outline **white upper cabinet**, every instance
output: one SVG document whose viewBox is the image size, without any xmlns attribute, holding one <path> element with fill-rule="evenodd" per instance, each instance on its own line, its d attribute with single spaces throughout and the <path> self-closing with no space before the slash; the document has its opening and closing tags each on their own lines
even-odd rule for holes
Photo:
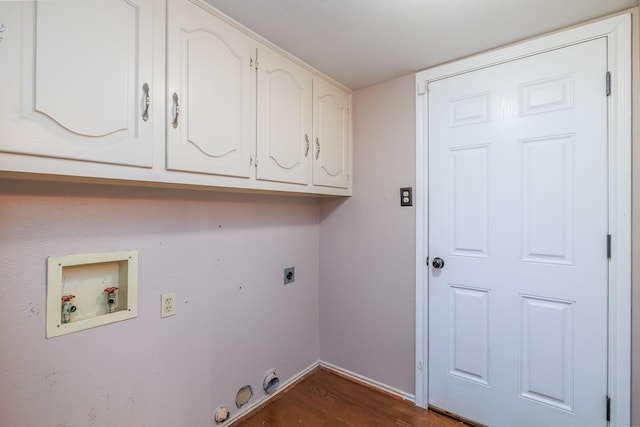
<svg viewBox="0 0 640 427">
<path fill-rule="evenodd" d="M 0 1 L 0 178 L 9 177 L 172 186 L 333 195 L 351 195 L 351 153 L 350 92 L 216 10 L 203 0 L 60 0 Z"/>
<path fill-rule="evenodd" d="M 315 79 L 313 89 L 314 132 L 313 149 L 313 185 L 320 186 L 343 188 L 351 188 L 350 179 L 351 134 L 350 117 L 350 97 L 347 93 L 332 85 L 320 79 Z"/>
<path fill-rule="evenodd" d="M 152 167 L 152 124 L 155 113 L 148 102 L 152 87 L 153 29 L 153 14 L 154 0 L 58 0 L 27 2 L 0 2 L 0 15 L 6 27 L 0 49 L 0 152 L 25 154 L 131 166 Z"/>
<path fill-rule="evenodd" d="M 316 188 L 328 187 L 350 189 L 350 157 L 351 153 L 350 124 L 350 97 L 348 93 L 309 72 L 286 58 L 269 50 L 260 48 L 258 52 L 257 159 L 257 179 L 288 183 L 310 185 Z"/>
<path fill-rule="evenodd" d="M 312 77 L 310 73 L 282 56 L 264 48 L 258 50 L 258 61 L 257 150 L 257 179 L 308 185 L 311 179 L 312 104 Z"/>
<path fill-rule="evenodd" d="M 252 121 L 252 113 L 255 109 L 255 82 L 254 65 L 255 45 L 252 39 L 219 19 L 197 4 L 187 0 L 170 0 L 168 9 L 167 48 L 167 77 L 168 81 L 167 102 L 167 169 L 248 178 L 251 174 L 251 149 L 253 144 L 255 128 Z"/>
</svg>

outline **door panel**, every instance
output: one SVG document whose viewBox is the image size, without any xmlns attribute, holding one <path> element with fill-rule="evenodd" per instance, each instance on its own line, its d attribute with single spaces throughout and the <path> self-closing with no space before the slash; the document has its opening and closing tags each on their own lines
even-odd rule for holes
<svg viewBox="0 0 640 427">
<path fill-rule="evenodd" d="M 111 6 L 88 2 L 67 2 L 67 7 L 51 2 L 39 2 L 36 8 L 36 47 L 35 111 L 48 116 L 64 128 L 84 136 L 101 136 L 127 128 L 129 111 L 136 103 L 126 98 L 136 91 L 128 87 L 128 71 L 135 63 L 136 45 L 127 39 L 128 30 L 135 18 L 136 10 L 134 6 L 125 2 L 112 2 Z M 70 70 L 76 70 L 76 78 L 69 79 Z M 88 94 L 98 102 L 88 102 Z M 112 113 L 104 115 L 102 109 Z M 99 68 L 94 64 L 102 64 Z M 59 48 L 64 43 L 64 49 Z"/>
<path fill-rule="evenodd" d="M 152 72 L 153 44 L 153 0 L 111 1 L 60 0 L 29 2 L 2 2 L 0 14 L 13 17 L 12 22 L 23 22 L 22 32 L 16 24 L 2 40 L 4 60 L 0 81 L 0 151 L 144 167 L 152 166 L 152 123 L 156 113 L 149 110 L 145 114 L 145 97 L 153 89 Z"/>
<path fill-rule="evenodd" d="M 521 211 L 522 261 L 567 264 L 573 264 L 574 226 L 574 189 L 575 183 L 573 166 L 575 134 L 523 140 L 521 146 Z"/>
<path fill-rule="evenodd" d="M 451 285 L 449 289 L 449 370 L 450 374 L 483 385 L 488 385 L 488 331 L 489 309 L 488 303 L 489 297 L 488 291 L 484 289 L 476 289 L 459 286 Z"/>
<path fill-rule="evenodd" d="M 605 94 L 607 50 L 605 38 L 583 43 L 429 83 L 429 256 L 445 259 L 444 269 L 429 268 L 429 404 L 491 426 L 605 426 L 605 399 L 607 392 L 607 275 L 606 238 L 608 231 L 607 155 L 607 100 Z"/>
<path fill-rule="evenodd" d="M 248 178 L 251 173 L 250 155 L 253 139 L 252 112 L 254 103 L 255 81 L 252 57 L 255 53 L 253 42 L 246 36 L 188 0 L 169 1 L 167 39 L 167 69 L 169 110 L 167 140 L 167 169 Z"/>
<path fill-rule="evenodd" d="M 350 102 L 349 95 L 335 87 L 319 79 L 315 79 L 313 83 L 313 119 L 314 137 L 313 185 L 343 188 L 349 188 L 350 180 Z"/>
<path fill-rule="evenodd" d="M 487 257 L 488 251 L 488 145 L 452 149 L 449 153 L 449 181 L 451 195 L 449 209 L 452 213 L 449 242 L 450 246 L 449 253 L 462 256 Z M 472 211 L 475 215 L 466 215 Z"/>
<path fill-rule="evenodd" d="M 574 331 L 574 303 L 569 301 L 562 301 L 525 296 L 521 296 L 521 324 L 520 396 L 545 404 L 569 411 L 574 411 L 574 396 L 575 374 L 573 365 L 574 353 L 573 343 Z"/>
<path fill-rule="evenodd" d="M 273 54 L 265 49 L 259 49 L 258 87 L 258 113 L 257 122 L 258 132 L 257 155 L 258 159 L 257 174 L 258 179 L 309 185 L 311 180 L 312 132 L 312 77 L 308 72 L 277 54 Z"/>
</svg>

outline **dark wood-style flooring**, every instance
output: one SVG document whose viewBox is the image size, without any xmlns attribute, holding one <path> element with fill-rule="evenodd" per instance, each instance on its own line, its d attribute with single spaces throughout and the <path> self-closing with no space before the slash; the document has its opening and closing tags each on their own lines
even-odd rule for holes
<svg viewBox="0 0 640 427">
<path fill-rule="evenodd" d="M 361 427 L 378 426 L 391 427 L 395 426 L 406 427 L 416 426 L 427 427 L 439 427 L 464 426 L 464 424 L 440 414 L 418 408 L 411 403 L 361 384 L 352 381 L 325 369 L 320 368 L 315 371 L 298 383 L 281 393 L 257 411 L 233 424 L 234 427 L 277 427 L 300 426 L 314 427 L 327 426 L 342 426 Z"/>
</svg>

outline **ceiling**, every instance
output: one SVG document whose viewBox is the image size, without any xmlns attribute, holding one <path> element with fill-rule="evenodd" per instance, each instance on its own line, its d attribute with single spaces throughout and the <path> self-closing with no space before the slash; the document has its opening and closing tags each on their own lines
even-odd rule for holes
<svg viewBox="0 0 640 427">
<path fill-rule="evenodd" d="M 599 17 L 637 5 L 640 0 L 205 0 L 210 4 L 310 65 L 354 90 L 369 86 L 385 80 L 547 32 Z"/>
</svg>

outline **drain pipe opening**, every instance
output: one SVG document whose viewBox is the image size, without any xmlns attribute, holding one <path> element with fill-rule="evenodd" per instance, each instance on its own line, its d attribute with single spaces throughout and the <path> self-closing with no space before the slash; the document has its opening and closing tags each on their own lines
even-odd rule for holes
<svg viewBox="0 0 640 427">
<path fill-rule="evenodd" d="M 263 382 L 263 388 L 266 394 L 271 394 L 276 391 L 279 385 L 279 378 L 274 370 L 270 370 L 267 374 Z"/>
<path fill-rule="evenodd" d="M 247 385 L 240 388 L 237 393 L 235 403 L 237 408 L 239 409 L 245 405 L 249 402 L 253 395 L 253 393 L 252 389 L 250 385 Z"/>
<path fill-rule="evenodd" d="M 216 409 L 214 417 L 216 424 L 220 424 L 228 420 L 230 416 L 230 412 L 229 411 L 225 406 L 221 405 Z"/>
</svg>

